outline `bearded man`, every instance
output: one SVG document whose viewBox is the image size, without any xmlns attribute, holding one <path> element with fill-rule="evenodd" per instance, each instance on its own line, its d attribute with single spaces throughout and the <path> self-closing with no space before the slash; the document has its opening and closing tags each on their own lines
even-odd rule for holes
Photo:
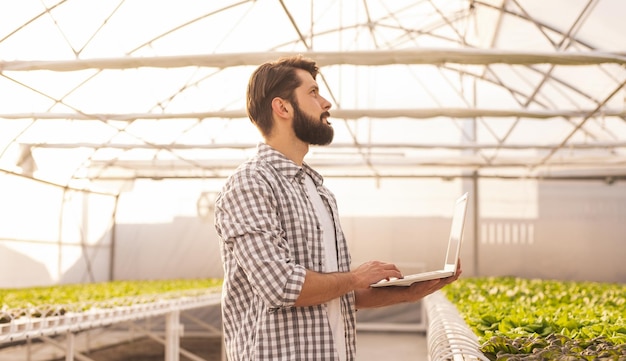
<svg viewBox="0 0 626 361">
<path fill-rule="evenodd" d="M 415 283 L 408 287 L 391 287 L 373 288 L 369 286 L 383 279 L 401 278 L 402 274 L 394 264 L 377 261 L 370 261 L 352 269 L 346 240 L 341 228 L 335 197 L 323 184 L 323 177 L 303 161 L 311 145 L 326 145 L 332 142 L 334 131 L 329 122 L 331 103 L 320 94 L 316 79 L 319 69 L 314 61 L 300 56 L 292 56 L 263 64 L 255 70 L 250 79 L 247 91 L 247 109 L 249 117 L 264 138 L 255 156 L 241 165 L 229 178 L 216 200 L 215 225 L 219 238 L 224 270 L 222 297 L 222 317 L 226 354 L 229 361 L 258 360 L 296 360 L 300 361 L 339 360 L 355 360 L 356 350 L 355 312 L 359 308 L 379 307 L 405 302 L 414 302 L 456 280 L 461 272 L 450 278 Z"/>
</svg>

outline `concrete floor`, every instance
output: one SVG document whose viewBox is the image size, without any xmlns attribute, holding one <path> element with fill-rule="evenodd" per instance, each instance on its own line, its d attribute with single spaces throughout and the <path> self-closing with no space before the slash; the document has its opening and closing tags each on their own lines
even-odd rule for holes
<svg viewBox="0 0 626 361">
<path fill-rule="evenodd" d="M 358 330 L 357 335 L 357 361 L 378 361 L 382 360 L 397 361 L 428 361 L 425 332 L 403 331 L 367 331 Z M 93 360 L 101 361 L 108 360 L 131 360 L 136 361 L 140 359 L 135 355 L 144 351 L 146 341 L 136 341 L 128 345 L 131 336 L 126 332 L 101 332 L 106 337 L 97 337 L 97 329 L 89 341 L 92 350 L 110 343 L 114 344 L 127 345 L 117 350 L 106 348 L 104 353 L 89 354 Z M 37 343 L 33 345 L 32 354 L 28 357 L 29 353 L 25 346 L 21 346 L 0 349 L 0 361 L 23 361 L 29 359 L 33 361 L 40 361 L 61 360 L 65 358 L 65 351 L 47 344 Z M 142 360 L 163 360 L 163 358 L 152 354 L 162 352 L 160 344 L 153 344 Z M 219 360 L 219 350 L 205 352 L 207 354 L 195 353 L 209 360 Z M 77 338 L 77 349 L 81 350 L 86 342 L 85 338 L 86 334 L 79 334 Z M 122 356 L 129 351 L 133 351 L 135 356 Z M 215 339 L 216 344 L 219 348 L 219 339 Z M 186 349 L 198 352 L 191 347 Z M 201 351 L 207 351 L 204 345 Z M 203 341 L 199 344 L 203 345 L 207 343 Z"/>
<path fill-rule="evenodd" d="M 383 332 L 375 331 L 358 331 L 357 336 L 357 361 L 378 361 L 382 360 L 403 361 L 428 361 L 427 345 L 425 333 L 417 332 L 399 332 L 387 331 Z"/>
</svg>

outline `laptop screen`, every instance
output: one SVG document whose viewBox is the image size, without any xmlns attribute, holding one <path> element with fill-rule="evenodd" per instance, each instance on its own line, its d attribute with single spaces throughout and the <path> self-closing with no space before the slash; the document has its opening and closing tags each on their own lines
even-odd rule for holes
<svg viewBox="0 0 626 361">
<path fill-rule="evenodd" d="M 456 264 L 459 256 L 464 227 L 468 196 L 467 192 L 457 199 L 454 210 L 450 234 L 450 239 L 448 245 L 448 249 L 446 253 L 446 266 L 453 265 L 456 269 Z"/>
</svg>

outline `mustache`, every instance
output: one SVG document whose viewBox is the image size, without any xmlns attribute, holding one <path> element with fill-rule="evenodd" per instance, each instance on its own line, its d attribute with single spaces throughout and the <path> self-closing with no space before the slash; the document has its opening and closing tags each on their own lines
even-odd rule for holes
<svg viewBox="0 0 626 361">
<path fill-rule="evenodd" d="M 323 120 L 323 118 L 327 118 L 327 121 L 328 124 L 331 125 L 331 123 L 328 119 L 331 115 L 330 114 L 328 111 L 325 112 L 320 115 L 320 120 Z"/>
</svg>

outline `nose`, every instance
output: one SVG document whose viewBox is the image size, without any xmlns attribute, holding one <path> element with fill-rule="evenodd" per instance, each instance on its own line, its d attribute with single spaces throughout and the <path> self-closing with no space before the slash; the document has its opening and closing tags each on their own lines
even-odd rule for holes
<svg viewBox="0 0 626 361">
<path fill-rule="evenodd" d="M 322 106 L 325 111 L 327 111 L 331 108 L 332 104 L 324 97 L 320 96 L 322 99 Z"/>
</svg>

